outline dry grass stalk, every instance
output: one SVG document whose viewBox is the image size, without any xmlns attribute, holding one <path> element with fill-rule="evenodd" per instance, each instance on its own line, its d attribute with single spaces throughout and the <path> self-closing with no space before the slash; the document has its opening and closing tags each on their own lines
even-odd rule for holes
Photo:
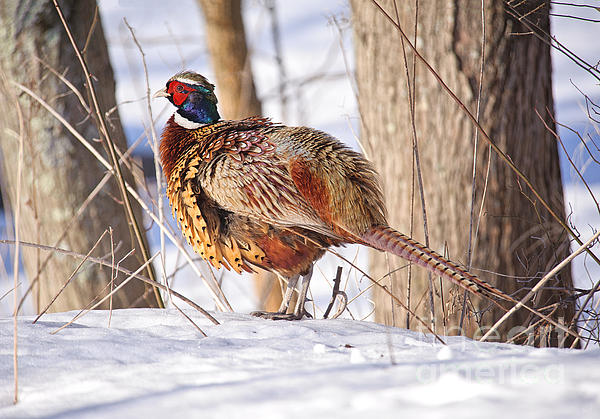
<svg viewBox="0 0 600 419">
<path fill-rule="evenodd" d="M 159 200 L 157 204 L 157 205 L 159 209 L 159 213 L 158 217 L 151 211 L 149 210 L 147 206 L 139 197 L 136 192 L 132 192 L 132 188 L 128 185 L 125 185 L 128 191 L 142 206 L 146 212 L 152 219 L 155 223 L 156 222 L 160 229 L 161 235 L 161 257 L 164 258 L 164 250 L 163 235 L 165 235 L 177 246 L 179 250 L 184 256 L 187 260 L 188 262 L 202 279 L 207 285 L 213 294 L 213 297 L 219 306 L 220 303 L 223 310 L 223 306 L 228 306 L 227 302 L 226 305 L 221 300 L 221 295 L 223 299 L 225 295 L 222 295 L 222 292 L 218 286 L 217 282 L 215 281 L 213 276 L 213 285 L 208 285 L 209 281 L 205 279 L 203 275 L 197 270 L 197 266 L 183 247 L 180 242 L 180 241 L 175 239 L 172 233 L 169 229 L 169 226 L 164 222 L 164 218 L 161 214 L 162 208 L 161 209 L 160 199 Z M 475 117 L 471 116 L 470 114 L 471 118 L 476 118 L 475 119 L 474 124 L 477 127 L 476 131 L 476 135 L 481 134 L 490 144 L 490 148 L 493 148 L 492 145 L 493 144 L 491 139 L 485 135 L 485 134 L 479 125 L 478 122 L 479 119 L 477 114 Z M 376 281 L 371 278 L 363 272 L 363 275 L 369 279 L 372 283 L 367 289 L 367 290 L 376 285 L 381 287 L 382 286 L 378 283 L 384 278 L 382 278 Z M 175 291 L 172 291 L 166 282 L 167 278 L 166 279 L 166 274 L 164 274 L 164 260 L 163 258 L 162 269 L 163 267 L 163 272 L 165 279 L 165 283 L 167 286 L 163 288 L 170 296 Z M 593 292 L 589 293 L 589 294 L 585 304 L 580 308 L 580 310 L 579 315 L 582 311 L 587 304 L 587 303 L 593 295 Z M 515 303 L 517 304 L 510 310 L 514 310 L 513 312 L 522 306 L 518 304 L 525 303 L 524 299 L 519 302 Z M 460 100 L 458 100 L 448 88 L 444 85 L 443 86 L 444 88 L 449 91 L 449 93 L 453 98 L 454 99 L 458 101 L 459 105 L 459 107 L 461 107 Z M 157 170 L 157 182 L 159 182 L 160 176 L 160 170 L 158 170 L 158 166 L 156 166 L 157 164 L 156 159 L 155 157 L 155 170 Z M 113 173 L 115 171 L 111 168 L 115 166 L 109 164 L 106 161 L 105 167 Z M 132 35 L 142 54 L 142 58 L 144 56 L 143 52 L 141 48 L 135 39 L 135 35 L 133 34 L 133 30 L 130 28 Z M 144 62 L 144 69 L 146 77 L 146 86 L 148 89 L 148 77 L 147 70 L 145 66 L 145 59 Z M 418 53 L 410 43 L 410 40 L 409 42 L 409 46 L 414 49 L 412 50 L 414 51 L 416 56 L 421 59 L 424 60 L 418 54 Z M 153 144 L 154 146 L 156 143 L 156 133 L 152 132 L 152 136 Z M 523 177 L 524 180 L 533 191 L 535 195 L 537 195 L 535 191 L 532 186 L 528 183 L 527 179 Z M 216 286 L 220 292 L 215 292 L 213 293 L 213 290 L 212 286 Z M 543 281 L 540 281 L 536 286 L 538 289 L 543 286 L 543 284 L 539 284 Z M 157 183 L 157 187 L 158 195 L 160 197 L 160 188 Z M 470 243 L 469 248 L 471 251 L 475 246 L 474 244 L 471 248 L 471 244 Z M 349 301 L 349 305 L 353 301 L 354 301 L 356 297 L 355 297 Z M 410 308 L 410 300 L 408 300 L 408 304 L 405 305 Z M 24 92 L 25 91 L 22 85 L 17 87 L 21 88 Z M 472 223 L 473 221 L 473 212 L 472 210 L 471 221 Z M 541 200 L 541 202 L 545 204 L 542 199 L 538 196 L 537 198 Z M 414 106 L 414 98 L 413 96 L 412 102 L 412 106 Z M 356 268 L 357 269 L 355 265 L 347 261 L 352 266 Z M 100 160 L 102 157 L 98 155 L 97 158 L 99 157 L 99 161 L 103 162 Z M 475 239 L 476 241 L 477 234 L 475 231 Z M 394 299 L 394 295 L 391 295 L 390 298 Z M 33 97 L 41 103 L 39 99 L 32 96 Z M 510 161 L 507 161 L 507 163 L 510 167 Z M 391 275 L 393 271 L 388 273 L 388 275 Z M 362 290 L 361 294 L 365 292 L 366 290 Z M 515 172 L 518 176 L 519 176 L 519 172 Z M 574 233 L 573 232 L 569 230 L 568 231 L 572 234 Z M 179 308 L 174 304 L 174 305 L 179 311 Z M 505 315 L 505 316 L 509 315 L 510 311 Z M 467 109 L 462 109 L 464 110 L 468 113 Z M 152 115 L 149 120 L 152 121 Z M 404 41 L 404 36 L 402 33 L 403 37 L 403 43 Z M 417 60 L 413 60 L 413 66 L 415 61 Z M 413 89 L 412 93 L 414 96 L 414 91 Z M 409 100 L 411 100 L 411 96 L 409 96 Z M 494 149 L 497 153 L 499 151 L 495 149 Z M 584 251 L 588 251 L 587 247 Z M 593 253 L 589 253 L 594 257 Z M 155 255 L 154 254 L 153 259 L 157 256 Z M 15 282 L 15 290 L 17 286 Z M 185 317 L 185 313 L 182 312 L 182 313 Z M 408 68 L 406 68 L 407 73 L 408 72 Z M 415 74 L 414 69 L 413 70 L 413 74 Z M 477 144 L 477 140 L 476 139 L 475 144 Z M 473 169 L 475 172 L 475 165 Z M 546 208 L 552 213 L 549 209 L 548 207 Z M 396 302 L 400 304 L 399 300 Z M 539 320 L 538 323 L 542 321 L 543 320 Z M 444 83 L 439 79 L 442 84 Z M 535 293 L 533 290 L 530 292 Z M 31 95 L 29 92 L 25 92 L 27 93 Z M 416 171 L 419 171 L 418 167 Z M 135 277 L 139 279 L 139 276 Z M 81 137 L 80 142 L 82 138 L 83 140 L 83 137 Z M 549 274 L 544 277 L 546 278 Z M 401 31 L 399 27 L 397 28 Z M 429 70 L 433 71 L 431 68 Z M 148 103 L 148 108 L 149 106 L 149 101 Z M 153 125 L 152 127 L 152 131 L 153 131 Z M 472 224 L 471 226 L 471 231 L 472 229 Z M 113 293 L 111 292 L 111 297 Z M 413 119 L 414 119 L 414 115 L 413 114 Z M 482 60 L 482 64 L 483 66 L 483 62 Z M 427 67 L 427 63 L 425 63 L 426 65 Z M 57 75 L 58 77 L 58 73 L 56 73 Z M 413 78 L 413 82 L 414 84 L 414 80 Z M 409 85 L 409 89 L 410 91 L 410 87 Z M 489 171 L 489 167 L 488 165 L 488 169 Z M 485 196 L 485 192 L 484 190 L 484 194 Z M 361 272 L 363 271 L 358 270 Z M 64 121 L 63 124 L 65 124 Z M 420 192 L 423 193 L 423 191 Z M 117 271 L 119 271 L 118 268 Z M 578 316 L 575 317 L 578 318 Z M 481 84 L 481 79 L 480 82 Z M 179 253 L 178 256 L 179 258 Z M 416 132 L 415 135 L 416 136 Z M 416 141 L 416 137 L 415 138 Z"/>
<path fill-rule="evenodd" d="M 73 319 L 51 333 L 51 334 L 55 334 L 61 330 L 75 322 L 78 319 L 96 308 L 101 304 L 108 299 L 131 280 L 135 278 L 137 274 L 146 268 L 148 264 L 152 262 L 159 253 L 157 253 L 148 260 L 135 271 L 131 274 L 121 283 L 113 290 L 109 294 L 105 296 L 96 303 L 89 308 L 83 310 L 74 317 Z"/>
<path fill-rule="evenodd" d="M 33 322 L 36 323 L 42 315 L 46 313 L 47 311 L 60 295 L 63 291 L 73 279 L 83 265 L 88 259 L 104 237 L 108 232 L 108 230 L 105 230 L 85 256 L 76 267 L 74 271 L 61 287 L 56 294 L 50 301 L 40 312 Z"/>
<path fill-rule="evenodd" d="M 467 251 L 467 263 L 466 267 L 469 271 L 472 266 L 472 260 L 474 247 L 473 244 L 474 239 L 473 234 L 474 215 L 476 196 L 477 160 L 477 154 L 479 139 L 479 131 L 475 130 L 473 145 L 472 180 L 469 226 L 469 231 Z M 481 54 L 478 85 L 476 104 L 476 118 L 479 123 L 480 118 L 482 91 L 484 73 L 485 59 L 485 40 L 486 36 L 485 13 L 484 1 L 481 0 L 481 22 L 482 26 L 481 41 Z M 464 320 L 467 309 L 467 304 L 468 292 L 463 293 L 463 300 L 461 314 L 459 322 L 459 332 L 462 336 Z M 481 208 L 483 208 L 485 197 L 485 193 L 482 198 Z M 486 189 L 488 178 L 486 177 L 484 193 Z M 478 225 L 481 218 L 481 211 L 477 223 Z"/>
<path fill-rule="evenodd" d="M 548 202 L 543 198 L 528 178 L 497 145 L 478 122 L 476 118 L 465 105 L 448 86 L 437 72 L 420 53 L 417 49 L 411 42 L 403 30 L 385 10 L 381 6 L 376 0 L 370 0 L 393 25 L 418 59 L 434 77 L 442 88 L 452 99 L 480 133 L 484 140 L 489 144 L 492 149 L 501 159 L 529 189 L 548 212 L 563 228 L 576 241 L 581 245 L 584 244 L 575 233 L 557 214 L 550 206 Z M 600 260 L 589 248 L 585 250 L 600 266 Z"/>
<path fill-rule="evenodd" d="M 135 199 L 145 212 L 157 225 L 164 233 L 167 237 L 182 253 L 194 271 L 203 281 L 207 286 L 218 308 L 224 311 L 233 311 L 216 280 L 212 277 L 210 281 L 206 279 L 183 246 L 180 240 L 176 239 L 173 233 L 167 228 L 166 223 L 161 223 L 157 216 L 153 213 L 145 202 L 139 195 L 135 188 L 125 182 L 125 186 L 130 195 Z M 58 120 L 97 160 L 110 172 L 113 173 L 113 168 L 111 164 L 99 154 L 95 148 L 67 121 L 54 109 L 34 92 L 19 83 L 13 82 L 14 85 L 33 98 Z"/>
<path fill-rule="evenodd" d="M 19 398 L 18 393 L 19 389 L 18 370 L 18 297 L 17 289 L 18 285 L 19 261 L 20 237 L 19 232 L 20 217 L 21 189 L 22 173 L 23 169 L 24 127 L 23 115 L 19 103 L 15 97 L 14 102 L 16 105 L 19 121 L 19 145 L 18 158 L 16 195 L 15 199 L 16 205 L 14 216 L 15 230 L 15 249 L 13 263 L 13 286 L 15 290 L 13 296 L 13 305 L 14 309 L 13 318 L 13 369 L 14 393 L 13 404 L 18 403 Z"/>
<path fill-rule="evenodd" d="M 91 98 L 100 133 L 104 137 L 105 143 L 108 148 L 109 153 L 116 180 L 117 180 L 123 203 L 132 228 L 134 232 L 139 248 L 142 254 L 143 259 L 147 261 L 149 257 L 149 253 L 140 228 L 132 208 L 125 184 L 125 180 L 120 165 L 119 165 L 114 143 L 109 133 L 103 113 L 101 112 L 95 89 L 85 60 L 79 50 L 57 0 L 52 0 L 56 9 L 84 73 L 89 94 Z M 153 288 L 156 300 L 159 307 L 164 308 L 164 304 L 157 288 Z M 151 265 L 147 264 L 147 271 L 150 278 L 154 280 L 155 276 Z"/>
<path fill-rule="evenodd" d="M 480 340 L 483 341 L 487 340 L 492 333 L 509 317 L 520 308 L 525 307 L 525 303 L 529 301 L 542 287 L 545 283 L 559 272 L 577 256 L 586 250 L 600 235 L 600 230 L 590 238 L 590 239 L 557 265 L 550 271 L 533 287 L 531 291 L 506 313 L 502 318 L 498 320 Z M 580 339 L 580 335 L 573 335 L 576 339 Z"/>
<path fill-rule="evenodd" d="M 416 60 L 413 60 L 412 77 L 409 71 L 404 39 L 401 37 L 401 41 L 408 93 L 407 98 L 409 105 L 411 126 L 413 153 L 413 181 L 411 185 L 411 217 L 410 222 L 411 226 L 409 234 L 412 236 L 412 230 L 414 203 L 414 178 L 416 177 L 418 187 L 422 213 L 424 241 L 425 246 L 430 247 L 429 232 L 424 187 L 419 149 L 419 143 L 416 130 L 415 115 L 416 87 Z M 429 286 L 429 301 L 432 329 L 436 330 L 435 319 L 434 287 L 432 275 L 429 271 L 427 275 Z M 416 42 L 418 25 L 417 27 L 419 9 L 417 0 L 415 6 L 414 42 Z M 400 24 L 400 18 L 396 0 L 394 0 L 394 6 L 397 23 Z M 407 307 L 410 303 L 410 277 L 407 286 Z M 406 322 L 408 327 L 410 321 L 410 315 L 408 312 Z M 409 275 L 413 272 L 409 264 Z"/>
<path fill-rule="evenodd" d="M 133 40 L 139 51 L 141 56 L 144 71 L 146 92 L 145 93 L 145 98 L 149 120 L 150 122 L 149 126 L 151 135 L 151 144 L 154 157 L 154 165 L 156 184 L 156 190 L 158 214 L 158 219 L 160 224 L 164 224 L 164 210 L 163 201 L 161 198 L 163 184 L 162 183 L 162 173 L 159 161 L 159 145 L 158 138 L 154 124 L 153 115 L 151 104 L 151 93 L 147 65 L 144 52 L 138 40 L 135 35 L 133 28 L 129 24 L 126 19 L 123 21 L 129 30 Z M 161 263 L 163 279 L 167 285 L 167 279 L 165 269 L 165 239 L 163 231 L 161 229 L 160 236 Z"/>
<path fill-rule="evenodd" d="M 21 241 L 19 244 L 23 246 L 35 248 L 46 251 L 55 252 L 78 258 L 85 258 L 86 255 L 66 249 Z M 185 296 L 173 290 L 171 290 L 172 295 L 183 301 L 204 315 L 214 324 L 220 324 L 217 320 L 204 309 Z M 134 278 L 150 285 L 155 286 L 168 293 L 166 286 L 151 280 L 139 274 L 133 274 L 133 272 L 122 267 L 116 266 L 116 270 L 127 275 L 133 275 Z M 112 264 L 101 258 L 91 256 L 87 259 L 91 262 L 108 267 Z M 14 245 L 17 243 L 13 240 L 0 240 L 0 244 Z"/>
</svg>

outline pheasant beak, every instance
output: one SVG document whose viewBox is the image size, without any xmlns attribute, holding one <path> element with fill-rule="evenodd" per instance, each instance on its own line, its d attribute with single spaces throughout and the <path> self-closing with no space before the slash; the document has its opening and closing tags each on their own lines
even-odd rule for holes
<svg viewBox="0 0 600 419">
<path fill-rule="evenodd" d="M 166 88 L 162 88 L 164 89 L 158 90 L 158 91 L 154 93 L 153 98 L 168 97 L 172 96 L 168 93 L 167 94 Z"/>
</svg>

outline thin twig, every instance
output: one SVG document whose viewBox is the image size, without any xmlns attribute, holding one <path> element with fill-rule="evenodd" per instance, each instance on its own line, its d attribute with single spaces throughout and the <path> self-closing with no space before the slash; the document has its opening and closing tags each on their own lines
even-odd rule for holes
<svg viewBox="0 0 600 419">
<path fill-rule="evenodd" d="M 323 316 L 324 319 L 327 319 L 335 303 L 337 296 L 339 295 L 346 294 L 342 291 L 340 291 L 341 276 L 342 272 L 342 266 L 337 266 L 336 276 L 334 280 L 334 285 L 332 291 L 332 296 L 329 304 Z M 344 309 L 347 304 L 347 296 L 344 307 Z"/>
<path fill-rule="evenodd" d="M 414 52 L 415 56 L 420 60 L 427 69 L 434 77 L 438 83 L 447 93 L 471 121 L 474 126 L 479 130 L 481 135 L 495 152 L 508 166 L 517 176 L 519 179 L 525 183 L 539 201 L 549 213 L 574 240 L 581 246 L 583 243 L 576 234 L 550 206 L 533 185 L 527 176 L 519 169 L 515 165 L 512 161 L 498 146 L 491 138 L 466 106 L 447 85 L 438 73 L 419 52 L 406 35 L 403 30 L 376 0 L 370 0 L 399 32 L 406 42 Z M 586 251 L 600 266 L 600 259 L 587 247 Z"/>
<path fill-rule="evenodd" d="M 275 0 L 267 0 L 267 7 L 269 13 L 271 24 L 271 34 L 275 55 L 275 59 L 278 71 L 279 81 L 279 97 L 282 116 L 283 121 L 286 121 L 288 116 L 287 107 L 287 102 L 286 87 L 287 77 L 283 57 L 281 42 L 281 38 L 277 16 Z"/>
<path fill-rule="evenodd" d="M 574 325 L 578 323 L 579 319 L 582 314 L 584 310 L 592 299 L 595 294 L 599 289 L 600 291 L 600 279 L 598 279 L 594 285 L 579 309 L 573 318 L 572 322 L 571 320 L 571 325 Z M 578 341 L 574 341 L 571 347 L 575 347 Z M 587 320 L 585 324 L 586 326 L 587 324 Z"/>
<path fill-rule="evenodd" d="M 110 250 L 111 260 L 111 274 L 110 287 L 111 293 L 114 288 L 114 282 L 116 278 L 115 265 L 114 266 L 115 258 L 114 243 L 113 236 L 113 232 L 112 227 L 109 226 L 108 230 L 110 235 L 110 244 L 111 252 Z M 113 300 L 112 295 L 109 301 L 109 308 L 108 327 L 110 328 L 112 316 L 113 304 Z"/>
<path fill-rule="evenodd" d="M 375 287 L 375 285 L 371 283 L 370 284 L 349 300 L 348 304 L 352 303 L 361 296 L 370 290 Z M 377 280 L 375 281 L 379 283 L 380 283 L 385 279 L 389 277 L 394 273 L 409 266 L 408 263 L 405 265 L 395 269 L 392 271 L 387 273 Z M 412 312 L 409 314 L 413 314 Z M 354 267 L 354 265 L 351 266 Z"/>
<path fill-rule="evenodd" d="M 408 93 L 407 97 L 409 102 L 410 115 L 412 132 L 413 158 L 414 163 L 413 170 L 413 177 L 416 171 L 417 181 L 421 203 L 423 223 L 424 241 L 426 246 L 430 248 L 428 229 L 428 222 L 425 199 L 424 188 L 417 135 L 416 130 L 415 115 L 416 85 L 415 81 L 416 75 L 416 67 L 413 66 L 412 89 L 411 86 L 411 78 L 409 73 L 406 52 L 403 38 L 401 38 L 401 42 L 404 60 L 404 64 L 406 75 Z M 429 301 L 431 318 L 430 320 L 432 328 L 435 330 L 435 317 L 434 288 L 432 274 L 427 272 L 429 290 Z M 415 14 L 415 40 L 417 35 L 416 31 L 418 19 L 418 2 L 417 0 Z M 397 24 L 400 25 L 399 15 L 396 0 L 394 2 Z M 407 315 L 407 328 L 410 319 Z M 414 205 L 413 199 L 410 205 Z M 412 226 L 412 216 L 411 218 L 411 228 Z M 415 188 L 413 183 L 412 188 Z"/>
<path fill-rule="evenodd" d="M 19 244 L 22 246 L 34 248 L 47 251 L 56 252 L 78 258 L 84 258 L 86 255 L 69 250 L 60 248 L 21 241 Z M 218 325 L 219 323 L 212 315 L 188 298 L 178 292 L 171 290 L 173 296 L 177 297 L 191 306 L 211 320 L 214 324 Z M 138 274 L 133 277 L 139 280 L 150 285 L 155 286 L 166 292 L 167 292 L 166 286 L 151 280 L 141 275 Z M 89 256 L 88 260 L 97 264 L 109 267 L 112 265 L 101 258 Z M 116 267 L 117 270 L 127 275 L 132 275 L 133 272 L 121 267 Z M 0 244 L 16 245 L 15 240 L 0 240 Z"/>
<path fill-rule="evenodd" d="M 66 225 L 58 238 L 54 241 L 54 246 L 58 246 L 67 235 L 76 221 L 82 216 L 91 202 L 101 191 L 106 183 L 112 178 L 112 174 L 110 172 L 105 174 L 98 184 L 96 186 L 88 195 L 84 201 Z M 52 253 L 49 253 L 43 261 L 38 267 L 35 277 L 31 280 L 27 289 L 20 299 L 18 310 L 20 311 L 27 297 L 33 288 L 38 282 L 42 272 L 50 261 L 53 255 Z M 122 159 L 127 158 L 134 148 L 136 144 L 133 144 L 124 155 Z"/>
<path fill-rule="evenodd" d="M 151 92 L 147 65 L 144 52 L 132 28 L 125 18 L 124 22 L 131 34 L 132 38 L 140 53 L 143 65 L 144 73 L 145 77 L 146 93 L 145 97 L 149 119 L 149 125 L 151 136 L 151 143 L 154 156 L 154 164 L 156 184 L 158 219 L 160 224 L 164 224 L 164 210 L 162 197 L 162 174 L 159 162 L 159 148 L 158 137 L 156 132 L 151 104 Z M 165 267 L 166 263 L 165 258 L 166 254 L 165 247 L 165 237 L 164 232 L 160 230 L 161 267 L 164 281 L 167 282 Z"/>
<path fill-rule="evenodd" d="M 136 238 L 142 257 L 146 262 L 149 258 L 149 253 L 136 217 L 133 210 L 125 184 L 124 177 L 117 156 L 114 144 L 110 135 L 104 119 L 104 115 L 101 111 L 94 86 L 85 60 L 78 48 L 61 8 L 58 4 L 57 0 L 53 0 L 54 5 L 82 69 L 85 77 L 88 90 L 96 116 L 99 127 L 100 134 L 104 137 L 109 153 L 114 171 L 115 177 L 117 181 L 125 209 Z M 158 307 L 164 308 L 164 304 L 160 295 L 158 288 L 154 288 L 154 293 Z M 155 280 L 154 272 L 150 264 L 146 264 L 149 278 Z"/>
<path fill-rule="evenodd" d="M 17 98 L 15 96 L 14 101 L 16 105 L 19 123 L 19 141 L 17 171 L 17 179 L 15 203 L 14 227 L 15 241 L 15 249 L 13 263 L 13 286 L 15 290 L 13 297 L 14 312 L 13 315 L 13 369 L 14 391 L 13 403 L 17 404 L 19 399 L 18 394 L 19 387 L 18 374 L 18 293 L 17 293 L 19 269 L 20 229 L 21 193 L 22 181 L 24 138 L 24 122 L 21 108 Z"/>
<path fill-rule="evenodd" d="M 362 274 L 366 278 L 370 280 L 372 284 L 380 288 L 383 292 L 387 294 L 398 304 L 405 310 L 410 310 L 402 302 L 399 298 L 392 294 L 386 287 L 382 285 L 361 269 L 353 264 L 343 256 L 335 251 L 331 249 L 327 249 L 327 251 L 335 255 L 346 262 L 350 264 Z M 441 343 L 445 345 L 446 344 L 425 321 L 420 318 L 416 313 L 412 312 L 413 317 L 418 321 Z"/>
<path fill-rule="evenodd" d="M 416 136 L 415 123 L 414 119 L 416 114 L 416 59 L 412 59 L 412 90 L 409 89 L 409 93 L 412 94 L 411 109 L 411 125 L 413 125 L 413 131 L 415 142 L 416 144 Z M 415 173 L 412 169 L 411 190 L 411 205 L 410 228 L 410 233 L 412 238 L 414 223 L 414 191 Z M 419 2 L 415 0 L 415 16 L 413 30 L 413 41 L 416 45 L 418 33 Z M 407 307 L 410 307 L 410 303 L 412 280 L 412 262 L 408 265 L 407 298 Z M 410 313 L 407 312 L 406 320 L 407 326 L 406 324 L 407 330 L 410 326 Z M 415 158 L 413 152 L 413 163 L 412 167 L 414 168 L 415 164 Z M 403 53 L 405 56 L 405 49 L 403 44 Z M 397 19 L 399 23 L 399 18 L 397 15 Z"/>
<path fill-rule="evenodd" d="M 145 269 L 148 264 L 151 263 L 158 254 L 158 252 L 148 260 L 131 274 L 126 279 L 107 295 L 101 299 L 95 304 L 87 310 L 84 310 L 79 313 L 70 321 L 51 333 L 51 334 L 55 334 L 61 330 L 68 326 L 84 315 L 98 307 L 100 305 L 123 287 L 130 281 L 135 278 L 138 273 Z"/>
<path fill-rule="evenodd" d="M 207 337 L 206 333 L 183 311 L 171 298 L 171 303 L 183 317 L 189 321 L 194 327 L 202 336 Z M 171 288 L 167 287 L 170 296 L 170 289 Z"/>
<path fill-rule="evenodd" d="M 473 246 L 473 225 L 475 205 L 476 195 L 477 157 L 479 136 L 479 132 L 476 128 L 474 137 L 473 148 L 472 179 L 471 203 L 470 207 L 469 230 L 467 257 L 467 263 L 466 267 L 468 271 L 472 268 Z M 485 48 L 486 36 L 485 13 L 484 0 L 481 0 L 481 21 L 482 25 L 481 44 L 481 53 L 478 90 L 476 105 L 476 117 L 478 123 L 480 120 L 480 112 L 485 60 Z M 463 300 L 458 332 L 461 336 L 463 332 L 463 327 L 467 304 L 468 294 L 466 290 L 463 295 Z"/>
<path fill-rule="evenodd" d="M 80 92 L 67 77 L 60 73 L 44 60 L 36 56 L 35 59 L 42 64 L 64 84 L 73 92 L 86 112 L 87 114 L 91 113 L 90 109 L 87 103 Z"/>
<path fill-rule="evenodd" d="M 600 236 L 600 231 L 596 232 L 590 239 L 557 265 L 540 280 L 528 293 L 525 297 L 524 297 L 490 328 L 490 329 L 479 341 L 484 341 L 509 317 L 533 297 L 536 293 L 548 280 L 554 276 L 568 264 L 573 259 L 582 252 Z M 580 337 L 576 337 L 577 340 Z"/>
<path fill-rule="evenodd" d="M 82 54 L 86 54 L 88 46 L 89 46 L 95 29 L 98 22 L 99 13 L 99 9 L 98 5 L 96 5 L 94 10 L 94 14 L 91 25 L 90 25 L 84 46 L 81 51 Z"/>
<path fill-rule="evenodd" d="M 14 286 L 8 289 L 5 293 L 0 296 L 0 302 L 5 298 L 11 293 L 14 291 L 16 291 L 21 285 L 21 283 L 18 283 L 16 288 Z M 7 277 L 9 275 L 3 275 Z"/>
<path fill-rule="evenodd" d="M 565 55 L 581 68 L 588 72 L 593 77 L 600 81 L 600 70 L 594 66 L 591 65 L 567 48 L 553 36 L 525 17 L 521 16 L 510 2 L 505 0 L 506 7 L 505 11 L 516 19 L 528 29 L 529 29 L 534 36 L 551 47 L 554 48 Z"/>
<path fill-rule="evenodd" d="M 360 137 L 355 134 L 355 139 L 360 149 L 367 159 L 369 159 L 369 155 L 374 151 L 373 145 L 370 140 L 370 135 L 368 135 L 369 129 L 362 116 L 363 115 L 360 97 L 357 86 L 356 80 L 353 73 L 345 50 L 342 29 L 340 24 L 334 15 L 332 20 L 338 32 L 338 37 L 346 74 L 352 90 L 359 112 L 361 125 L 361 129 L 363 133 Z M 361 141 L 366 138 L 366 145 Z"/>
<path fill-rule="evenodd" d="M 73 279 L 83 265 L 88 259 L 104 237 L 108 232 L 108 230 L 105 230 L 85 256 L 76 267 L 70 276 L 54 296 L 45 307 L 46 308 L 42 309 L 32 323 L 35 324 L 47 311 Z"/>
<path fill-rule="evenodd" d="M 218 308 L 224 311 L 233 311 L 230 305 L 214 277 L 212 282 L 208 281 L 200 271 L 188 253 L 164 223 L 160 223 L 158 219 L 145 202 L 139 195 L 135 188 L 125 182 L 126 189 L 138 203 L 149 217 L 154 221 L 172 243 L 181 251 L 188 262 L 197 275 L 203 280 L 215 302 Z M 66 120 L 40 97 L 28 88 L 16 82 L 11 82 L 13 84 L 38 102 L 68 130 L 108 171 L 113 172 L 113 168 L 103 156 Z"/>
<path fill-rule="evenodd" d="M 572 330 L 557 322 L 548 316 L 533 308 L 527 305 L 523 304 L 521 306 L 531 313 L 543 319 L 554 326 L 576 338 L 581 338 L 578 334 Z M 354 267 L 361 273 L 384 291 L 384 292 L 393 297 L 394 301 L 398 302 L 406 311 L 407 307 L 385 287 L 381 285 L 358 267 Z M 482 296 L 487 298 L 490 302 L 499 308 L 504 311 L 509 311 L 495 300 L 487 296 L 483 295 Z M 518 304 L 518 301 L 508 295 L 503 294 L 503 298 L 514 304 Z M 350 263 L 348 260 L 338 253 L 328 248 L 327 251 L 337 256 L 346 262 Z M 413 313 L 415 316 L 430 332 L 436 334 L 424 322 L 423 320 L 419 318 Z M 312 239 L 305 238 L 309 241 Z"/>
<path fill-rule="evenodd" d="M 600 212 L 600 206 L 589 185 L 585 179 L 583 175 L 575 163 L 572 159 L 561 138 L 557 131 L 551 128 L 548 124 L 540 114 L 536 108 L 535 111 L 536 114 L 548 132 L 552 134 L 560 145 L 571 166 L 575 171 L 582 182 L 588 191 L 590 196 L 596 205 L 596 209 Z M 547 112 L 554 123 L 560 126 L 565 126 L 557 123 L 557 122 L 550 112 Z"/>
</svg>

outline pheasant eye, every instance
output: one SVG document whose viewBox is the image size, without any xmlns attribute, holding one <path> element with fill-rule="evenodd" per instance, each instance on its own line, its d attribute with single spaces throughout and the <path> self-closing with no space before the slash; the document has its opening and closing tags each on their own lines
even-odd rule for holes
<svg viewBox="0 0 600 419">
<path fill-rule="evenodd" d="M 184 89 L 183 85 L 180 84 L 176 86 L 175 89 L 176 92 L 181 93 L 185 90 Z"/>
</svg>

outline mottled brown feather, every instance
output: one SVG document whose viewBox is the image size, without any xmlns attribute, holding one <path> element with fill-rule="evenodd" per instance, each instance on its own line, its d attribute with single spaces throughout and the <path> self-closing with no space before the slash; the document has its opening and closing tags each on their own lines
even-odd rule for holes
<svg viewBox="0 0 600 419">
<path fill-rule="evenodd" d="M 264 118 L 250 118 L 239 121 L 221 121 L 194 129 L 181 128 L 171 117 L 164 131 L 160 147 L 162 164 L 168 181 L 167 194 L 176 218 L 184 235 L 194 250 L 216 267 L 224 266 L 238 272 L 249 271 L 255 266 L 275 271 L 288 277 L 309 272 L 313 262 L 321 257 L 327 247 L 347 243 L 362 243 L 392 253 L 414 262 L 447 279 L 476 293 L 504 298 L 504 294 L 433 251 L 387 226 L 384 202 L 377 175 L 368 161 L 326 133 L 305 127 L 287 127 L 276 125 Z"/>
</svg>

